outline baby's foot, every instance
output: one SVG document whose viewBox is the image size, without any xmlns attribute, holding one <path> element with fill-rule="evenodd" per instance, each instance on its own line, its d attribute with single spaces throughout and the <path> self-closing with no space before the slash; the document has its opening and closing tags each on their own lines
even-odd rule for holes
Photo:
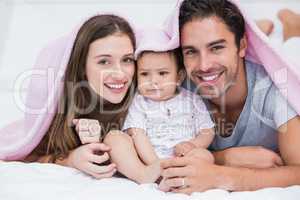
<svg viewBox="0 0 300 200">
<path fill-rule="evenodd" d="M 300 15 L 295 13 L 292 11 L 288 9 L 283 9 L 278 12 L 278 17 L 280 20 L 283 26 L 283 33 L 284 41 L 285 41 L 292 37 L 299 37 L 300 35 Z"/>
<path fill-rule="evenodd" d="M 166 192 L 169 192 L 171 188 L 165 184 L 165 180 L 167 179 L 163 178 L 159 184 L 158 186 L 159 190 Z"/>
<path fill-rule="evenodd" d="M 260 30 L 266 34 L 268 36 L 272 33 L 274 26 L 273 22 L 271 20 L 265 19 L 261 19 L 263 20 L 257 20 L 256 23 Z"/>
</svg>

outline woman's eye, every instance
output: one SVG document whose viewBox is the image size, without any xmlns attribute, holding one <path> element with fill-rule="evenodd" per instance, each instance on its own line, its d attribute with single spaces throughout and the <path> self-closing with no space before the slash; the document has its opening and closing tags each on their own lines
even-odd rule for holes
<svg viewBox="0 0 300 200">
<path fill-rule="evenodd" d="M 134 59 L 132 58 L 125 58 L 123 61 L 126 63 L 134 63 Z"/>
<path fill-rule="evenodd" d="M 107 60 L 100 60 L 98 63 L 98 64 L 103 65 L 108 65 L 109 63 L 109 61 Z"/>
<path fill-rule="evenodd" d="M 215 53 L 218 53 L 222 48 L 223 50 L 224 46 L 215 46 L 211 48 L 211 51 Z"/>
<path fill-rule="evenodd" d="M 159 75 L 163 76 L 168 74 L 170 72 L 164 71 L 160 72 L 159 71 Z"/>
</svg>

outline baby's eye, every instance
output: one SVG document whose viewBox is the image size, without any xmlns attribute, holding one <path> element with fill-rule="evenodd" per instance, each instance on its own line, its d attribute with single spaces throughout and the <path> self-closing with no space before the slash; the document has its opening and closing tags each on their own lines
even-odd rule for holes
<svg viewBox="0 0 300 200">
<path fill-rule="evenodd" d="M 184 51 L 184 55 L 190 56 L 195 54 L 197 52 L 193 49 L 189 49 L 189 50 Z"/>
<path fill-rule="evenodd" d="M 164 71 L 160 72 L 159 71 L 159 75 L 163 76 L 168 74 L 170 72 Z"/>
<path fill-rule="evenodd" d="M 102 61 L 101 59 L 98 63 L 98 64 L 103 65 L 108 65 L 110 62 L 108 60 L 104 59 Z"/>
<path fill-rule="evenodd" d="M 146 72 L 141 72 L 140 75 L 143 76 L 147 76 L 149 74 Z"/>
</svg>

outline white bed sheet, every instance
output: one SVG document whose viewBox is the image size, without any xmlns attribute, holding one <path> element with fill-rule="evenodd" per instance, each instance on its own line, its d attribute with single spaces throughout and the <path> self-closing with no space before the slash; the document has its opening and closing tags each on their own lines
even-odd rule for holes
<svg viewBox="0 0 300 200">
<path fill-rule="evenodd" d="M 286 200 L 300 200 L 300 186 L 294 186 L 286 188 L 269 188 L 251 192 L 234 192 L 230 193 L 223 190 L 211 190 L 201 193 L 194 193 L 190 196 L 182 194 L 166 193 L 159 191 L 156 184 L 147 184 L 139 185 L 127 179 L 121 178 L 113 178 L 97 180 L 74 169 L 51 164 L 47 164 L 33 163 L 27 164 L 19 162 L 8 162 L 4 163 L 0 163 L 0 199 L 3 200 L 149 200 L 189 200 L 193 199 L 202 200 Z"/>
</svg>

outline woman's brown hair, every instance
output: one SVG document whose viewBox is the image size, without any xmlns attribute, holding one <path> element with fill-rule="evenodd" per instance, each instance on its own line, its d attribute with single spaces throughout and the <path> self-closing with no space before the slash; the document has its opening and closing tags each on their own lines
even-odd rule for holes
<svg viewBox="0 0 300 200">
<path fill-rule="evenodd" d="M 34 155 L 39 156 L 50 155 L 50 162 L 55 162 L 56 159 L 66 157 L 70 151 L 81 145 L 79 138 L 72 124 L 72 120 L 76 118 L 90 118 L 99 120 L 102 130 L 102 137 L 110 130 L 121 128 L 134 92 L 136 83 L 136 72 L 130 88 L 122 102 L 118 104 L 113 104 L 106 101 L 95 93 L 88 85 L 86 73 L 86 62 L 90 44 L 94 41 L 117 33 L 126 34 L 130 39 L 134 50 L 135 48 L 135 38 L 134 33 L 127 21 L 120 17 L 113 15 L 100 15 L 91 18 L 83 24 L 78 33 L 74 44 L 66 70 L 62 95 L 59 101 L 57 111 L 46 134 L 40 143 L 33 152 Z"/>
</svg>

